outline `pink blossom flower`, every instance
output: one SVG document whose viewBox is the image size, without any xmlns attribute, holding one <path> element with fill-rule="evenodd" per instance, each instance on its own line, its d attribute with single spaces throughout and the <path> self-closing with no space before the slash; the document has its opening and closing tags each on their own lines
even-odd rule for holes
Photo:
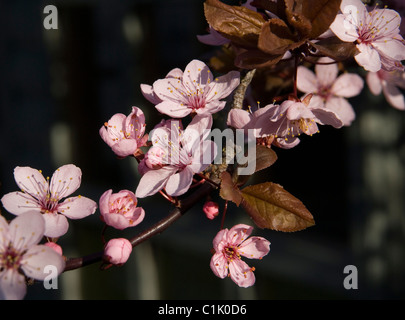
<svg viewBox="0 0 405 320">
<path fill-rule="evenodd" d="M 15 218 L 8 224 L 4 217 L 0 215 L 0 300 L 16 300 L 23 299 L 27 290 L 25 277 L 43 281 L 49 274 L 44 268 L 49 265 L 56 267 L 58 275 L 65 269 L 65 262 L 62 256 L 52 249 L 44 245 L 37 245 L 44 236 L 45 226 L 45 222 L 42 215 L 36 212 L 25 212 Z"/>
<path fill-rule="evenodd" d="M 220 101 L 230 95 L 235 88 L 239 85 L 239 72 L 233 71 L 215 79 L 206 64 L 198 60 L 192 60 L 186 67 L 184 72 L 178 73 L 176 77 L 169 77 L 155 81 L 153 85 L 153 94 L 162 101 L 155 106 L 158 111 L 171 117 L 176 118 L 182 118 L 193 112 L 202 115 L 210 115 L 219 111 L 225 107 L 226 101 Z M 151 91 L 148 95 L 151 96 Z"/>
<path fill-rule="evenodd" d="M 405 102 L 404 97 L 402 93 L 397 87 L 405 89 L 405 72 L 397 71 L 393 71 L 389 72 L 384 70 L 380 70 L 377 72 L 368 72 L 366 77 L 366 81 L 369 88 L 373 95 L 380 95 L 382 91 L 384 95 L 389 104 L 393 107 L 400 110 L 405 110 Z"/>
<path fill-rule="evenodd" d="M 104 259 L 110 263 L 117 265 L 122 265 L 127 262 L 128 259 L 132 251 L 132 246 L 130 242 L 126 239 L 124 238 L 117 238 L 109 240 L 104 249 Z"/>
<path fill-rule="evenodd" d="M 148 137 L 144 135 L 145 131 L 145 118 L 142 110 L 136 107 L 132 107 L 131 113 L 127 116 L 120 113 L 113 115 L 111 119 L 100 128 L 99 133 L 101 137 L 108 146 L 110 146 L 114 153 L 118 156 L 123 158 L 130 155 L 134 155 L 139 148 L 145 145 Z"/>
<path fill-rule="evenodd" d="M 104 192 L 99 201 L 99 208 L 102 220 L 108 225 L 120 230 L 137 225 L 143 221 L 145 214 L 144 209 L 140 207 L 137 207 L 137 199 L 132 191 L 122 190 L 117 193 L 112 193 L 111 189 Z"/>
<path fill-rule="evenodd" d="M 6 210 L 15 215 L 19 215 L 28 211 L 36 211 L 42 213 L 45 220 L 45 236 L 52 237 L 59 237 L 65 234 L 69 227 L 67 218 L 74 219 L 80 219 L 85 217 L 94 213 L 97 207 L 97 203 L 88 198 L 82 196 L 70 197 L 61 202 L 62 199 L 70 195 L 78 189 L 81 183 L 81 178 L 82 174 L 81 169 L 72 164 L 62 166 L 55 171 L 50 181 L 48 177 L 45 179 L 41 172 L 35 169 L 28 167 L 16 167 L 14 170 L 14 178 L 21 191 L 13 192 L 7 194 L 2 197 L 1 201 Z"/>
<path fill-rule="evenodd" d="M 399 32 L 399 27 L 402 19 L 396 11 L 389 9 L 381 9 L 375 8 L 369 12 L 361 0 L 342 0 L 340 8 L 343 14 L 339 14 L 329 28 L 343 41 L 348 42 L 356 42 L 356 47 L 361 52 L 355 55 L 355 59 L 359 65 L 363 66 L 367 71 L 376 72 L 382 68 L 389 70 L 393 68 L 402 70 L 403 68 L 401 61 L 405 59 L 405 44 L 403 39 Z"/>
<path fill-rule="evenodd" d="M 270 250 L 270 242 L 262 237 L 257 236 L 248 238 L 253 230 L 253 227 L 243 224 L 239 224 L 229 229 L 222 229 L 216 236 L 213 241 L 213 248 L 215 252 L 211 259 L 210 266 L 215 275 L 223 279 L 228 275 L 239 287 L 247 287 L 251 286 L 255 283 L 254 268 L 249 267 L 241 258 L 243 256 L 250 259 L 262 259 Z"/>
<path fill-rule="evenodd" d="M 149 156 L 149 150 L 140 165 L 143 174 L 136 190 L 136 197 L 141 198 L 155 194 L 164 188 L 167 194 L 171 196 L 178 196 L 184 194 L 189 188 L 192 182 L 193 175 L 206 169 L 211 163 L 216 156 L 216 144 L 210 140 L 206 140 L 209 134 L 212 123 L 212 117 L 203 117 L 196 115 L 184 131 L 179 120 L 164 120 L 154 129 L 150 135 L 153 146 L 151 152 L 159 147 L 160 163 L 155 170 L 153 166 L 142 165 Z"/>
<path fill-rule="evenodd" d="M 212 220 L 213 219 L 219 214 L 219 208 L 218 203 L 212 201 L 208 201 L 204 203 L 203 210 L 208 219 Z"/>
<path fill-rule="evenodd" d="M 323 57 L 318 60 L 319 64 L 315 65 L 315 73 L 303 66 L 299 66 L 297 72 L 297 88 L 304 93 L 313 93 L 309 106 L 316 106 L 320 108 L 325 108 L 336 113 L 346 126 L 350 125 L 355 118 L 355 113 L 350 103 L 345 98 L 353 97 L 359 94 L 363 88 L 364 83 L 362 78 L 358 74 L 346 73 L 338 76 L 338 67 L 335 63 L 329 64 L 321 64 L 333 62 L 331 58 Z"/>
<path fill-rule="evenodd" d="M 300 142 L 299 137 L 302 133 L 309 135 L 319 132 L 317 124 L 326 125 L 331 125 L 336 128 L 342 127 L 343 123 L 336 113 L 323 107 L 308 105 L 312 95 L 307 95 L 303 101 L 286 100 L 280 105 L 275 105 L 271 104 L 259 109 L 253 113 L 245 110 L 237 109 L 233 109 L 229 112 L 228 117 L 227 124 L 232 127 L 240 129 L 253 130 L 256 138 L 273 137 L 275 139 L 270 139 L 274 145 L 286 149 L 294 147 Z"/>
</svg>

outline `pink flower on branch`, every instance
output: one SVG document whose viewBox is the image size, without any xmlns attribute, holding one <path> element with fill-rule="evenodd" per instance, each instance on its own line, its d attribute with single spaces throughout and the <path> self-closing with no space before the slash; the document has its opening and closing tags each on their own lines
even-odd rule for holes
<svg viewBox="0 0 405 320">
<path fill-rule="evenodd" d="M 27 290 L 25 277 L 43 281 L 49 274 L 45 267 L 51 265 L 56 269 L 58 275 L 65 269 L 65 262 L 62 256 L 53 249 L 47 246 L 38 244 L 44 236 L 45 226 L 45 221 L 39 212 L 25 212 L 15 218 L 8 224 L 4 217 L 0 216 L 0 300 L 19 300 L 24 298 Z"/>
<path fill-rule="evenodd" d="M 14 178 L 21 191 L 13 192 L 7 194 L 2 197 L 1 201 L 6 210 L 15 215 L 19 215 L 28 211 L 36 211 L 42 213 L 45 220 L 45 236 L 52 237 L 59 237 L 65 234 L 69 227 L 67 218 L 74 219 L 80 219 L 85 217 L 94 213 L 97 207 L 97 203 L 88 198 L 82 196 L 70 197 L 61 202 L 62 199 L 70 195 L 78 189 L 81 183 L 81 178 L 82 174 L 81 169 L 72 164 L 61 166 L 56 170 L 49 183 L 49 176 L 45 179 L 41 171 L 28 167 L 16 167 L 14 171 Z"/>
<path fill-rule="evenodd" d="M 300 142 L 299 137 L 302 133 L 312 135 L 318 132 L 318 124 L 323 125 L 331 125 L 336 128 L 342 127 L 343 123 L 336 113 L 319 106 L 311 106 L 309 103 L 312 95 L 308 95 L 301 101 L 287 100 L 278 105 L 271 104 L 259 109 L 253 113 L 240 109 L 233 109 L 229 112 L 228 117 L 227 124 L 232 127 L 239 129 L 253 129 L 256 138 L 273 137 L 269 140 L 276 146 L 287 149 L 294 147 Z"/>
<path fill-rule="evenodd" d="M 252 268 L 242 260 L 242 256 L 251 259 L 262 259 L 270 250 L 270 242 L 262 237 L 249 237 L 253 230 L 253 227 L 243 224 L 237 224 L 229 230 L 225 229 L 220 230 L 213 241 L 213 248 L 215 252 L 211 259 L 210 266 L 215 275 L 222 279 L 228 276 L 240 287 L 251 287 L 255 282 L 255 277 L 253 273 L 256 268 Z"/>
<path fill-rule="evenodd" d="M 405 100 L 403 95 L 399 88 L 405 89 L 405 72 L 397 71 L 393 71 L 389 72 L 384 70 L 380 70 L 377 72 L 369 72 L 366 77 L 366 81 L 369 88 L 373 95 L 380 95 L 382 91 L 388 103 L 393 107 L 399 110 L 405 110 Z"/>
<path fill-rule="evenodd" d="M 148 138 L 145 134 L 145 116 L 141 109 L 133 106 L 131 113 L 127 116 L 120 113 L 113 115 L 111 119 L 100 128 L 99 133 L 104 142 L 109 146 L 117 156 L 123 158 L 132 155 L 136 155 L 137 150 L 141 147 L 144 146 Z"/>
<path fill-rule="evenodd" d="M 212 125 L 212 117 L 203 117 L 196 115 L 184 131 L 180 121 L 176 120 L 164 120 L 149 134 L 153 145 L 142 160 L 139 166 L 142 175 L 135 193 L 138 198 L 146 197 L 154 194 L 164 189 L 169 196 L 178 196 L 187 192 L 192 182 L 193 177 L 195 173 L 200 173 L 208 167 L 216 156 L 217 151 L 216 144 L 210 140 L 206 140 L 210 133 L 210 129 Z"/>
<path fill-rule="evenodd" d="M 144 220 L 145 213 L 143 208 L 137 206 L 137 198 L 133 192 L 126 190 L 122 190 L 117 193 L 112 193 L 111 189 L 104 192 L 99 201 L 99 208 L 101 215 L 101 219 L 108 225 L 120 230 L 137 225 Z"/>
<path fill-rule="evenodd" d="M 359 0 L 342 0 L 340 8 L 343 14 L 339 14 L 329 28 L 343 41 L 348 42 L 357 42 L 356 48 L 361 52 L 355 55 L 355 59 L 359 65 L 363 66 L 367 71 L 376 72 L 382 68 L 391 71 L 394 69 L 404 70 L 401 61 L 405 59 L 405 44 L 403 38 L 399 33 L 400 29 L 401 19 L 400 15 L 396 11 L 389 9 L 375 9 L 368 11 L 365 5 Z"/>
<path fill-rule="evenodd" d="M 110 263 L 116 265 L 122 265 L 127 262 L 132 251 L 132 246 L 128 239 L 122 238 L 116 238 L 108 241 L 104 249 L 104 259 Z"/>
<path fill-rule="evenodd" d="M 175 69 L 173 73 L 168 75 L 165 79 L 161 79 L 154 82 L 152 89 L 149 87 L 143 87 L 144 96 L 149 97 L 149 101 L 158 102 L 155 107 L 160 112 L 174 118 L 182 118 L 192 113 L 196 113 L 202 115 L 210 115 L 219 111 L 225 107 L 226 101 L 221 100 L 228 97 L 239 84 L 240 80 L 240 73 L 236 71 L 232 71 L 224 75 L 214 79 L 213 74 L 204 62 L 197 60 L 192 60 L 186 67 L 184 73 L 180 69 Z"/>
<path fill-rule="evenodd" d="M 319 64 L 315 64 L 315 73 L 303 66 L 299 66 L 297 72 L 297 87 L 301 92 L 313 94 L 309 103 L 309 107 L 325 108 L 336 113 L 346 126 L 350 125 L 355 118 L 355 113 L 351 105 L 346 99 L 358 95 L 363 88 L 364 82 L 362 78 L 357 74 L 347 73 L 338 76 L 338 67 L 331 58 L 323 57 L 318 60 Z"/>
</svg>

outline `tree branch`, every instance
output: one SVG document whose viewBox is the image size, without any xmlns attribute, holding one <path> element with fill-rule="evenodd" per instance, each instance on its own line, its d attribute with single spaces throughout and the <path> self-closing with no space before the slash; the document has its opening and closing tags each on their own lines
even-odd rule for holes
<svg viewBox="0 0 405 320">
<path fill-rule="evenodd" d="M 192 207 L 199 201 L 209 194 L 214 188 L 211 183 L 206 182 L 199 188 L 189 196 L 183 200 L 179 200 L 179 205 L 175 208 L 164 218 L 143 232 L 129 240 L 134 247 L 167 229 L 171 225 L 180 218 Z M 83 257 L 75 258 L 71 258 L 66 261 L 64 272 L 80 268 L 97 262 L 102 262 L 104 251 L 100 251 Z"/>
</svg>

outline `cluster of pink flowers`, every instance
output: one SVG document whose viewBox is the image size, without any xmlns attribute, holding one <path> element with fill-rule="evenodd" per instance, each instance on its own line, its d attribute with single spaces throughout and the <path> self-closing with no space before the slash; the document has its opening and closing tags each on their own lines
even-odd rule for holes
<svg viewBox="0 0 405 320">
<path fill-rule="evenodd" d="M 218 153 L 217 146 L 210 138 L 214 114 L 224 110 L 228 99 L 240 83 L 240 71 L 231 71 L 216 78 L 204 61 L 192 60 L 183 70 L 175 68 L 151 85 L 141 83 L 140 88 L 143 95 L 165 119 L 147 133 L 144 112 L 134 105 L 129 114 L 116 113 L 99 129 L 99 135 L 118 158 L 133 157 L 138 161 L 138 170 L 141 176 L 135 192 L 125 189 L 113 194 L 113 189 L 106 190 L 99 198 L 99 203 L 81 195 L 71 196 L 80 186 L 82 175 L 81 169 L 72 164 L 63 165 L 54 172 L 51 178 L 43 176 L 42 171 L 29 167 L 15 167 L 14 177 L 20 191 L 7 193 L 1 199 L 4 208 L 16 217 L 9 223 L 0 214 L 0 299 L 22 299 L 26 293 L 25 277 L 40 280 L 46 277 L 45 266 L 54 265 L 60 274 L 66 267 L 62 249 L 57 243 L 58 238 L 66 234 L 69 228 L 69 219 L 82 219 L 95 213 L 99 208 L 101 221 L 107 226 L 122 230 L 139 225 L 145 219 L 145 210 L 138 205 L 138 200 L 159 193 L 174 202 L 196 183 L 204 181 L 202 174 L 213 162 Z M 337 128 L 351 125 L 357 114 L 348 99 L 360 94 L 365 84 L 360 75 L 347 72 L 339 74 L 338 62 L 326 57 L 320 57 L 313 70 L 303 65 L 296 67 L 295 92 L 278 104 L 274 102 L 254 110 L 233 108 L 227 114 L 227 126 L 238 129 L 250 130 L 259 143 L 286 149 L 296 147 L 302 134 L 310 136 L 319 132 L 319 126 L 328 125 Z M 390 105 L 399 110 L 405 110 L 405 100 L 400 89 L 405 89 L 405 69 L 401 61 L 405 59 L 405 42 L 400 33 L 401 18 L 396 11 L 385 8 L 369 8 L 359 0 L 342 0 L 339 14 L 323 36 L 334 35 L 344 42 L 355 43 L 358 52 L 353 59 L 367 72 L 366 82 L 373 95 L 383 94 Z M 240 223 L 229 229 L 222 227 L 213 240 L 213 254 L 210 264 L 213 273 L 220 278 L 230 277 L 239 287 L 249 287 L 255 283 L 254 269 L 241 259 L 261 259 L 270 252 L 270 242 L 262 237 L 250 237 L 253 227 Z M 104 244 L 103 262 L 118 266 L 127 262 L 132 251 L 132 242 L 124 238 L 114 238 Z M 212 45 L 223 45 L 231 42 L 210 26 L 209 34 L 198 37 L 201 42 Z M 208 219 L 212 220 L 219 215 L 219 204 L 207 199 L 202 209 Z M 257 10 L 249 0 L 243 6 L 249 10 Z M 303 96 L 297 96 L 298 90 Z M 196 180 L 196 174 L 202 179 Z M 45 244 L 39 244 L 45 238 Z"/>
</svg>

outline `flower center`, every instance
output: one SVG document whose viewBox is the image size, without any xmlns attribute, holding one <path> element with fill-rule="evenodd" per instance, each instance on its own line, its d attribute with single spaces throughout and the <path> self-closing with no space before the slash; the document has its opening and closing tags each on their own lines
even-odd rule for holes
<svg viewBox="0 0 405 320">
<path fill-rule="evenodd" d="M 13 269 L 17 270 L 20 266 L 21 254 L 14 249 L 10 244 L 9 246 L 5 251 L 5 252 L 0 253 L 0 271 L 3 271 L 3 269 Z"/>
<path fill-rule="evenodd" d="M 223 252 L 228 262 L 230 262 L 236 259 L 241 259 L 241 257 L 238 251 L 238 248 L 234 246 L 228 246 L 224 248 Z"/>
<path fill-rule="evenodd" d="M 133 198 L 127 195 L 128 196 L 122 197 L 117 199 L 111 203 L 110 204 L 110 212 L 113 213 L 120 214 L 124 215 L 133 209 L 134 206 L 136 206 L 136 202 L 134 202 Z"/>
</svg>

